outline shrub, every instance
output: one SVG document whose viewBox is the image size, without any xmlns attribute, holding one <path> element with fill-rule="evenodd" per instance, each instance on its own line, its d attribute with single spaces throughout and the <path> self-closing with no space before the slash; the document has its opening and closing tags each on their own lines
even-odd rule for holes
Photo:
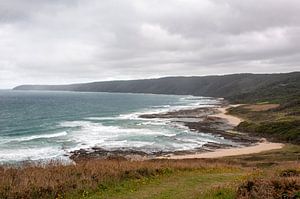
<svg viewBox="0 0 300 199">
<path fill-rule="evenodd" d="M 283 121 L 269 122 L 257 123 L 249 122 L 245 121 L 240 123 L 236 128 L 239 132 L 240 131 L 253 134 L 270 138 L 274 140 L 283 141 L 298 144 L 300 144 L 300 122 L 299 120 L 296 120 L 292 121 Z"/>
</svg>

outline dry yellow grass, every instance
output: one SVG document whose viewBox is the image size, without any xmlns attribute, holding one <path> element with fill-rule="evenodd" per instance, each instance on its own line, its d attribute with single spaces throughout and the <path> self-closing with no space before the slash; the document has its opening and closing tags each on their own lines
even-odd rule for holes
<svg viewBox="0 0 300 199">
<path fill-rule="evenodd" d="M 255 104 L 251 105 L 246 105 L 242 107 L 248 109 L 250 110 L 253 111 L 266 111 L 272 109 L 277 108 L 281 105 L 277 104 Z"/>
<path fill-rule="evenodd" d="M 119 160 L 92 160 L 88 161 L 80 162 L 76 165 L 68 165 L 66 166 L 55 163 L 50 164 L 44 167 L 34 166 L 25 166 L 22 168 L 0 168 L 0 198 L 21 198 L 25 199 L 34 198 L 62 198 L 67 194 L 74 192 L 83 192 L 86 190 L 96 190 L 103 183 L 115 183 L 121 180 L 159 175 L 175 170 L 197 169 L 201 169 L 206 172 L 218 170 L 232 170 L 237 168 L 224 163 L 213 163 L 212 161 L 198 160 L 186 160 L 182 161 L 172 160 L 158 160 L 152 161 L 134 162 Z"/>
</svg>

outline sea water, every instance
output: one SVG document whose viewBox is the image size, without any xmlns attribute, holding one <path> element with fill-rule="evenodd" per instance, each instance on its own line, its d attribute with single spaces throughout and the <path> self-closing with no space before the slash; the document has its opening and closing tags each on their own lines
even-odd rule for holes
<svg viewBox="0 0 300 199">
<path fill-rule="evenodd" d="M 100 147 L 109 150 L 121 149 L 126 150 L 131 149 L 143 151 L 148 153 L 161 151 L 168 152 L 180 150 L 191 150 L 199 147 L 208 142 L 213 142 L 218 143 L 229 142 L 221 137 L 217 137 L 209 134 L 190 131 L 190 130 L 180 123 L 175 123 L 168 119 L 145 119 L 139 118 L 139 114 L 165 112 L 174 110 L 216 106 L 220 101 L 214 98 L 170 95 L 139 94 L 109 93 L 67 92 L 26 91 L 0 90 L 0 163 L 12 163 L 30 160 L 50 160 L 54 159 L 63 160 L 67 160 L 70 152 L 79 149 L 88 149 L 94 147 Z"/>
</svg>

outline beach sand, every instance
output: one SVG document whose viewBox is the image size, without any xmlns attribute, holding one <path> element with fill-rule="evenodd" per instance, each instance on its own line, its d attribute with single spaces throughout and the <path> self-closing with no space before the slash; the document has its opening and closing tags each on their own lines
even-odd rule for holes
<svg viewBox="0 0 300 199">
<path fill-rule="evenodd" d="M 160 159 L 185 159 L 204 158 L 217 158 L 229 156 L 233 156 L 251 154 L 258 153 L 271 150 L 280 149 L 285 145 L 281 143 L 274 143 L 264 140 L 253 146 L 244 147 L 240 148 L 218 149 L 212 152 L 207 152 L 195 154 L 179 155 L 170 155 L 167 157 L 157 157 Z"/>
<path fill-rule="evenodd" d="M 229 124 L 233 126 L 237 126 L 239 123 L 243 121 L 241 118 L 226 114 L 227 113 L 227 109 L 231 107 L 235 107 L 240 106 L 239 104 L 237 105 L 232 105 L 224 107 L 217 108 L 217 110 L 221 113 L 213 114 L 215 115 L 211 115 L 209 116 L 221 118 L 227 120 Z"/>
<path fill-rule="evenodd" d="M 239 148 L 234 148 L 216 149 L 215 151 L 209 152 L 191 154 L 181 155 L 172 155 L 157 157 L 159 159 L 185 159 L 204 158 L 217 158 L 229 156 L 235 156 L 240 155 L 253 154 L 271 150 L 280 149 L 285 145 L 281 143 L 277 143 L 269 142 L 265 139 L 261 139 L 261 141 L 252 146 L 247 146 Z M 221 118 L 227 120 L 229 124 L 233 126 L 237 126 L 239 123 L 243 121 L 242 119 L 231 115 L 226 114 L 228 108 L 236 106 L 240 106 L 238 105 L 230 105 L 230 106 L 218 108 L 219 113 L 212 115 L 209 116 L 212 117 L 216 117 Z"/>
</svg>

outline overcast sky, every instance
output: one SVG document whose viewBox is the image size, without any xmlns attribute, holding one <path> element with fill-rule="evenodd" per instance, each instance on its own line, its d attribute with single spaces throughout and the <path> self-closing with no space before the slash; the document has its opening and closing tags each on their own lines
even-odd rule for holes
<svg viewBox="0 0 300 199">
<path fill-rule="evenodd" d="M 237 73 L 245 72 L 262 73 L 300 71 L 300 0 L 294 0 L 0 0 L 0 88 L 8 88 L 21 84 L 56 84 L 123 79 L 150 78 L 155 77 L 181 75 L 203 75 Z"/>
</svg>

